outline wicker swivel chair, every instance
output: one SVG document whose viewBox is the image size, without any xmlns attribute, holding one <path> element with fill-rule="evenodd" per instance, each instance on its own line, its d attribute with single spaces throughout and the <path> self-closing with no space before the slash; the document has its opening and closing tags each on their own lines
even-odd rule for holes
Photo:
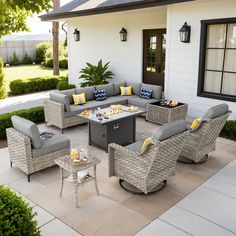
<svg viewBox="0 0 236 236">
<path fill-rule="evenodd" d="M 7 135 L 8 147 L 10 159 L 10 164 L 21 169 L 28 177 L 28 182 L 30 182 L 30 178 L 31 174 L 55 165 L 55 159 L 61 156 L 68 155 L 70 151 L 70 140 L 62 135 L 52 134 L 52 137 L 44 139 L 40 138 L 40 135 L 38 130 L 37 125 L 30 121 L 17 116 L 12 117 L 13 128 L 8 128 L 6 131 Z"/>
<path fill-rule="evenodd" d="M 120 185 L 128 191 L 135 193 L 144 193 L 146 194 L 160 190 L 164 187 L 169 176 L 174 175 L 176 167 L 176 162 L 182 150 L 185 140 L 188 135 L 187 126 L 187 122 L 183 120 L 164 125 L 152 135 L 145 133 L 144 137 L 152 137 L 150 142 L 145 151 L 140 151 L 144 140 L 141 140 L 133 144 L 124 147 L 114 143 L 109 145 L 109 177 L 114 176 L 118 177 L 120 180 Z M 131 188 L 127 187 L 127 183 L 131 185 Z M 134 185 L 135 191 L 132 190 Z"/>
<path fill-rule="evenodd" d="M 208 155 L 210 152 L 215 150 L 215 146 L 216 140 L 224 126 L 225 123 L 231 112 L 228 109 L 228 104 L 221 104 L 211 108 L 204 114 L 198 127 L 190 131 L 189 137 L 185 141 L 184 147 L 178 160 L 179 161 L 186 164 L 193 163 L 200 163 L 204 162 L 208 160 Z"/>
</svg>

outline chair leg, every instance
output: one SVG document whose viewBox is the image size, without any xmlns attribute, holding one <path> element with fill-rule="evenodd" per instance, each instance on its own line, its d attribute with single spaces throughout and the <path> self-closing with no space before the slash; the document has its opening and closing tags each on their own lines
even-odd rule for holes
<svg viewBox="0 0 236 236">
<path fill-rule="evenodd" d="M 28 180 L 29 183 L 30 181 L 31 174 L 29 174 L 28 176 L 27 174 Z"/>
<path fill-rule="evenodd" d="M 61 132 L 62 135 L 64 133 L 64 129 L 62 127 Z"/>
<path fill-rule="evenodd" d="M 12 169 L 12 162 L 10 162 L 10 166 Z"/>
</svg>

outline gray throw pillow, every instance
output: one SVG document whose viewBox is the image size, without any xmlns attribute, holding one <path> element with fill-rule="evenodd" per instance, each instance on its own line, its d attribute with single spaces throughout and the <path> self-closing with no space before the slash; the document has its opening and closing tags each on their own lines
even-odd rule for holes
<svg viewBox="0 0 236 236">
<path fill-rule="evenodd" d="M 158 141 L 162 141 L 169 138 L 170 137 L 182 132 L 183 132 L 188 129 L 187 128 L 188 122 L 185 120 L 179 120 L 174 122 L 166 124 L 157 129 L 154 133 L 152 137 L 152 139 Z"/>
<path fill-rule="evenodd" d="M 202 119 L 213 119 L 228 112 L 229 108 L 229 106 L 227 104 L 223 103 L 218 105 L 217 105 L 213 107 L 212 107 L 206 111 L 207 112 L 203 115 Z"/>
<path fill-rule="evenodd" d="M 114 89 L 114 95 L 116 96 L 121 94 L 120 89 L 121 86 L 124 87 L 126 86 L 126 83 L 124 82 L 115 82 L 117 83 L 113 83 Z"/>
<path fill-rule="evenodd" d="M 75 94 L 75 89 L 67 89 L 69 90 L 57 91 L 57 92 L 68 96 L 70 101 L 70 104 L 74 104 L 73 98 L 72 95 Z"/>
<path fill-rule="evenodd" d="M 107 97 L 114 96 L 114 91 L 113 84 L 111 83 L 109 84 L 101 85 L 97 85 L 96 87 L 96 91 L 104 90 L 106 91 L 106 95 Z"/>
<path fill-rule="evenodd" d="M 94 95 L 95 87 L 93 86 L 89 86 L 91 87 L 84 87 L 86 88 L 77 87 L 75 90 L 77 95 L 78 94 L 85 93 L 86 101 L 94 100 Z"/>
<path fill-rule="evenodd" d="M 13 128 L 20 132 L 21 133 L 27 136 L 31 139 L 32 143 L 32 146 L 37 149 L 42 147 L 42 141 L 40 138 L 40 134 L 37 125 L 31 121 L 14 115 L 14 116 L 11 117 L 12 125 L 13 123 Z"/>
<path fill-rule="evenodd" d="M 132 90 L 133 94 L 139 96 L 140 95 L 141 83 L 133 82 L 126 82 L 126 87 L 131 86 L 132 86 Z"/>
</svg>

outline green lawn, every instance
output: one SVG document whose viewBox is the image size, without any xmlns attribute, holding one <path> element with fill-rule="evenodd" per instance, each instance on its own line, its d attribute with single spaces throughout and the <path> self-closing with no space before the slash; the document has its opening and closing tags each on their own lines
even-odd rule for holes
<svg viewBox="0 0 236 236">
<path fill-rule="evenodd" d="M 7 80 L 9 82 L 13 80 L 20 79 L 31 78 L 47 76 L 52 76 L 53 74 L 53 70 L 50 68 L 41 67 L 41 65 L 22 65 L 20 66 L 16 66 L 4 67 L 5 76 Z M 64 69 L 60 69 L 60 74 L 61 76 L 65 76 L 68 74 L 68 70 Z"/>
</svg>

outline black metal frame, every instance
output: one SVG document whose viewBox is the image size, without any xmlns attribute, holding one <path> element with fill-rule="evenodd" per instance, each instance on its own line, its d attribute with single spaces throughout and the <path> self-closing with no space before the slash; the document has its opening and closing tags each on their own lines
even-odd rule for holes
<svg viewBox="0 0 236 236">
<path fill-rule="evenodd" d="M 236 23 L 236 18 L 226 18 L 222 19 L 204 20 L 201 21 L 201 30 L 200 47 L 199 66 L 198 81 L 198 85 L 197 96 L 215 99 L 224 100 L 229 101 L 236 102 L 236 96 L 224 94 L 220 94 L 211 92 L 205 92 L 204 89 L 204 76 L 206 69 L 205 71 L 206 53 L 206 49 L 207 33 L 207 27 L 212 24 L 225 24 Z M 220 72 L 228 72 L 223 70 L 225 59 L 225 53 L 227 48 L 225 44 L 224 51 L 224 57 L 223 61 L 222 70 Z M 221 78 L 221 89 L 222 87 L 223 78 Z M 206 70 L 209 71 L 214 71 L 218 72 L 220 71 L 214 70 Z M 228 32 L 227 28 L 226 34 Z M 227 42 L 227 37 L 226 39 L 226 44 Z M 231 72 L 229 72 L 233 74 L 235 73 Z M 223 73 L 222 73 L 222 77 L 223 77 Z M 210 48 L 213 49 L 215 48 Z M 228 28 L 228 24 L 227 27 Z"/>
</svg>

